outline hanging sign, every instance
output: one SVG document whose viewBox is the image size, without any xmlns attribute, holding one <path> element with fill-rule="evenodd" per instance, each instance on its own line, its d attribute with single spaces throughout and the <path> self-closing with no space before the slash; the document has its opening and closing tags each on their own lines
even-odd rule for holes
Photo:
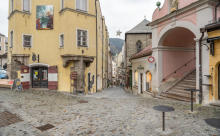
<svg viewBox="0 0 220 136">
<path fill-rule="evenodd" d="M 73 79 L 77 79 L 77 72 L 71 72 L 70 78 Z"/>
<path fill-rule="evenodd" d="M 151 57 L 148 58 L 148 60 L 150 63 L 154 63 L 155 62 L 155 58 L 151 56 Z"/>
<path fill-rule="evenodd" d="M 156 68 L 156 64 L 154 63 L 149 63 L 149 69 L 155 69 Z"/>
<path fill-rule="evenodd" d="M 137 67 L 138 70 L 144 70 L 144 66 L 143 68 L 140 64 L 140 67 Z"/>
</svg>

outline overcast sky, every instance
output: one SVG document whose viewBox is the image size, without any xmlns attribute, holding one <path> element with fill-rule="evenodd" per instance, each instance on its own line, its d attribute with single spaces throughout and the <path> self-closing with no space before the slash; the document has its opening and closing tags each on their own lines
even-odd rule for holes
<svg viewBox="0 0 220 136">
<path fill-rule="evenodd" d="M 110 36 L 110 38 L 119 38 L 124 39 L 124 35 L 126 31 L 128 31 L 134 27 L 142 21 L 143 21 L 145 15 L 147 20 L 152 21 L 152 15 L 154 11 L 157 7 L 156 6 L 156 2 L 158 1 L 152 0 L 100 0 L 101 7 L 102 13 L 105 16 L 106 22 Z M 4 34 L 4 35 L 8 36 L 8 18 L 7 20 L 8 14 L 8 1 L 10 0 L 0 0 L 0 33 Z M 120 30 L 122 33 L 120 37 L 116 35 L 116 31 Z M 157 0 L 162 2 L 161 6 L 162 5 L 163 5 L 164 0 Z"/>
</svg>

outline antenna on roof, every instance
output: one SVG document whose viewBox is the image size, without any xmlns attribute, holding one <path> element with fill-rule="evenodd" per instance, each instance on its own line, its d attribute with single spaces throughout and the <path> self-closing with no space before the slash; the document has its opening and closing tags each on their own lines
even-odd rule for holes
<svg viewBox="0 0 220 136">
<path fill-rule="evenodd" d="M 146 19 L 146 15 L 145 14 L 144 19 Z"/>
</svg>

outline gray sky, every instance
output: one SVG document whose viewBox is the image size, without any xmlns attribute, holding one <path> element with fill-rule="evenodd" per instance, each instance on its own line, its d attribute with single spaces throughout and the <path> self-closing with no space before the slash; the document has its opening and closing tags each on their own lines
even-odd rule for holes
<svg viewBox="0 0 220 136">
<path fill-rule="evenodd" d="M 126 31 L 128 31 L 134 27 L 142 21 L 143 21 L 145 15 L 147 20 L 152 21 L 152 15 L 154 11 L 157 7 L 156 6 L 156 2 L 158 1 L 152 0 L 100 0 L 101 7 L 102 13 L 105 16 L 106 22 L 110 36 L 110 38 L 119 38 L 124 39 L 124 35 Z M 0 18 L 1 16 L 0 23 L 0 33 L 4 34 L 4 35 L 8 36 L 8 18 L 7 20 L 8 14 L 8 1 L 10 0 L 0 0 Z M 120 37 L 116 35 L 116 31 L 120 30 L 122 33 Z M 157 0 L 162 2 L 161 7 L 162 7 L 164 0 Z"/>
</svg>

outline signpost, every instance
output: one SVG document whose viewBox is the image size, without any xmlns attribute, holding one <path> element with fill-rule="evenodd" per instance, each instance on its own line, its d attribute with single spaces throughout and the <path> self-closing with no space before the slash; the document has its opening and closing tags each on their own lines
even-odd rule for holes
<svg viewBox="0 0 220 136">
<path fill-rule="evenodd" d="M 22 87 L 20 79 L 14 79 L 11 89 L 11 92 L 14 88 L 15 92 L 17 89 L 19 93 L 19 90 L 23 90 L 23 87 Z"/>
<path fill-rule="evenodd" d="M 155 69 L 156 68 L 155 65 L 156 67 L 155 58 L 151 56 L 151 57 L 148 58 L 149 63 L 150 61 L 149 65 L 149 69 Z"/>
</svg>

